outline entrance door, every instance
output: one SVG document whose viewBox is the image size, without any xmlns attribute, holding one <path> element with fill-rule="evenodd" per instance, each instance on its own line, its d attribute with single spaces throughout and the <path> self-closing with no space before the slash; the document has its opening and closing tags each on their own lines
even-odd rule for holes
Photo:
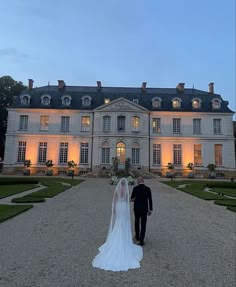
<svg viewBox="0 0 236 287">
<path fill-rule="evenodd" d="M 116 149 L 116 154 L 119 161 L 119 169 L 124 169 L 125 165 L 125 155 L 126 151 L 125 144 L 123 142 L 119 142 L 118 144 L 117 142 Z"/>
</svg>

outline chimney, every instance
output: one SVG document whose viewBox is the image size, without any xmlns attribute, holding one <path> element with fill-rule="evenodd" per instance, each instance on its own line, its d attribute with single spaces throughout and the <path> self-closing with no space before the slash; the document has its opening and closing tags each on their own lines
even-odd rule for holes
<svg viewBox="0 0 236 287">
<path fill-rule="evenodd" d="M 208 92 L 212 94 L 214 94 L 214 83 L 209 83 L 208 85 L 209 89 Z"/>
<path fill-rule="evenodd" d="M 142 85 L 142 92 L 146 92 L 146 86 L 147 82 L 143 82 Z"/>
<path fill-rule="evenodd" d="M 33 85 L 34 81 L 33 79 L 28 79 L 28 89 L 31 90 L 33 89 Z"/>
<path fill-rule="evenodd" d="M 102 85 L 101 86 L 101 81 L 97 81 L 97 90 L 100 91 L 101 91 Z"/>
<path fill-rule="evenodd" d="M 183 93 L 184 91 L 184 89 L 185 83 L 179 83 L 176 88 L 178 91 L 179 92 Z"/>
<path fill-rule="evenodd" d="M 66 85 L 64 81 L 65 80 L 58 80 L 58 89 L 63 89 Z"/>
</svg>

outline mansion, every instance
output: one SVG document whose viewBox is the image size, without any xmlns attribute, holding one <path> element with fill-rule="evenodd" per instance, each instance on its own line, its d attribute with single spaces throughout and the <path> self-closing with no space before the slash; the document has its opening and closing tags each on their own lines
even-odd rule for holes
<svg viewBox="0 0 236 287">
<path fill-rule="evenodd" d="M 142 172 L 152 172 L 164 175 L 167 170 L 168 163 L 173 164 L 175 172 L 184 175 L 188 172 L 187 165 L 192 163 L 196 174 L 208 174 L 207 164 L 216 164 L 216 169 L 230 177 L 235 174 L 235 155 L 233 125 L 233 119 L 234 112 L 229 109 L 228 102 L 223 100 L 220 95 L 214 93 L 214 83 L 209 83 L 207 92 L 193 88 L 185 88 L 185 83 L 179 83 L 176 88 L 148 88 L 145 81 L 140 87 L 103 87 L 99 80 L 96 86 L 67 86 L 63 80 L 59 80 L 57 85 L 49 85 L 41 87 L 33 87 L 33 80 L 30 78 L 28 89 L 15 96 L 12 104 L 8 109 L 8 123 L 6 136 L 3 174 L 16 174 L 23 171 L 23 164 L 25 160 L 30 160 L 32 164 L 30 168 L 32 174 L 44 174 L 46 160 L 53 160 L 53 171 L 55 175 L 64 173 L 68 168 L 67 162 L 72 160 L 76 163 L 75 174 L 86 172 L 99 172 L 112 169 L 112 160 L 117 157 L 119 164 L 119 169 L 124 169 L 126 160 L 130 160 L 130 169 Z"/>
</svg>

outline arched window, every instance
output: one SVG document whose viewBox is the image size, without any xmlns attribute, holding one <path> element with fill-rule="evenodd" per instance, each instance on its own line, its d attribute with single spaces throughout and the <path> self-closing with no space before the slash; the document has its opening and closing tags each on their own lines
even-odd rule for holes
<svg viewBox="0 0 236 287">
<path fill-rule="evenodd" d="M 82 105 L 85 106 L 90 106 L 91 104 L 91 97 L 89 96 L 86 96 L 82 97 Z"/>
<path fill-rule="evenodd" d="M 126 148 L 125 144 L 123 142 L 119 142 L 118 144 L 117 142 L 116 149 L 116 154 L 120 164 L 125 164 L 125 160 Z"/>
<path fill-rule="evenodd" d="M 28 105 L 30 102 L 30 96 L 28 95 L 23 95 L 19 98 L 21 99 L 21 104 L 26 105 Z"/>
<path fill-rule="evenodd" d="M 61 98 L 62 102 L 63 105 L 68 106 L 71 104 L 71 96 L 66 95 Z"/>
<path fill-rule="evenodd" d="M 160 108 L 161 106 L 161 101 L 163 101 L 159 98 L 153 98 L 152 101 L 152 106 L 155 108 Z"/>
<path fill-rule="evenodd" d="M 172 107 L 175 108 L 180 108 L 181 106 L 181 99 L 177 98 L 173 98 L 175 99 L 172 99 Z"/>
<path fill-rule="evenodd" d="M 214 98 L 212 101 L 212 108 L 215 109 L 219 109 L 221 106 L 221 100 L 217 98 Z"/>
<path fill-rule="evenodd" d="M 41 96 L 41 104 L 44 105 L 49 105 L 51 100 L 51 96 L 49 95 L 45 95 Z"/>
<path fill-rule="evenodd" d="M 192 100 L 192 107 L 195 109 L 197 109 L 201 107 L 201 100 L 197 98 L 196 98 Z"/>
</svg>

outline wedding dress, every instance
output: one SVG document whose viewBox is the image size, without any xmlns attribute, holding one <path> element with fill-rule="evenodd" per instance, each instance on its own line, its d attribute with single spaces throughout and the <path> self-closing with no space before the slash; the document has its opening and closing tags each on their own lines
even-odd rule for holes
<svg viewBox="0 0 236 287">
<path fill-rule="evenodd" d="M 126 179 L 122 178 L 119 182 L 115 189 L 112 205 L 112 212 L 109 230 L 108 235 L 106 241 L 103 245 L 99 247 L 99 254 L 93 259 L 92 266 L 106 270 L 117 271 L 126 271 L 129 269 L 140 268 L 140 262 L 143 256 L 143 252 L 142 247 L 137 245 L 133 244 L 132 238 L 130 216 L 130 203 L 128 183 Z"/>
</svg>

